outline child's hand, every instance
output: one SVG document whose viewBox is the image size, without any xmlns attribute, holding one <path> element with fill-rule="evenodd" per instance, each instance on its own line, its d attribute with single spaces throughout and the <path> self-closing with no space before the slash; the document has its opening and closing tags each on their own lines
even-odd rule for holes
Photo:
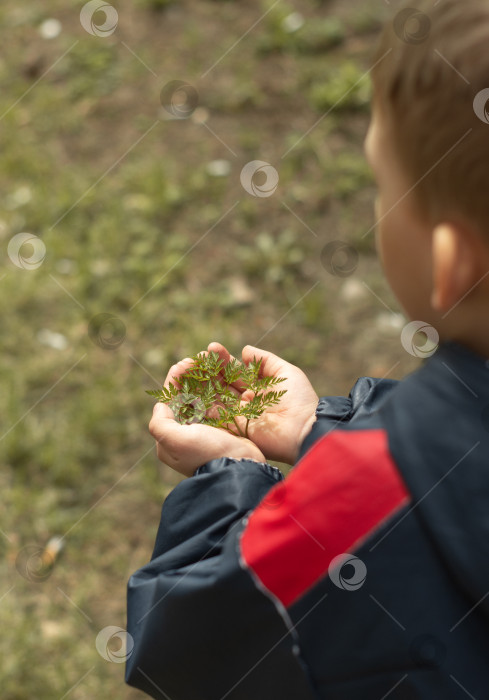
<svg viewBox="0 0 489 700">
<path fill-rule="evenodd" d="M 157 455 L 160 460 L 178 472 L 186 476 L 192 476 L 197 468 L 208 461 L 215 458 L 226 457 L 237 459 L 248 458 L 262 462 L 266 461 L 264 455 L 252 441 L 248 439 L 234 436 L 227 431 L 199 423 L 181 424 L 175 420 L 175 416 L 169 406 L 163 403 L 157 403 L 154 408 L 152 418 L 149 424 L 150 432 L 157 442 Z M 185 359 L 170 368 L 164 386 L 168 388 L 169 382 L 175 383 L 174 376 L 178 377 L 193 364 L 191 359 Z"/>
<path fill-rule="evenodd" d="M 303 371 L 270 352 L 247 345 L 242 350 L 242 361 L 246 364 L 253 360 L 253 355 L 258 359 L 263 358 L 260 372 L 260 376 L 286 377 L 286 381 L 282 382 L 278 388 L 288 390 L 278 404 L 270 406 L 259 418 L 250 421 L 248 431 L 250 438 L 267 458 L 289 464 L 294 464 L 301 444 L 315 420 L 315 412 L 319 398 Z M 211 342 L 207 350 L 217 352 L 226 364 L 232 357 L 225 347 L 217 342 Z M 245 388 L 239 381 L 234 384 L 235 389 L 241 393 L 243 401 L 248 401 L 253 397 L 253 393 Z M 244 430 L 246 419 L 238 416 L 237 421 Z"/>
</svg>

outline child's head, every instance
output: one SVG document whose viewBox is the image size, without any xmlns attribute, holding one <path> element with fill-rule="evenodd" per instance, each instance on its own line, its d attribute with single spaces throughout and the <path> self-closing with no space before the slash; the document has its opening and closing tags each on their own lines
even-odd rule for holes
<svg viewBox="0 0 489 700">
<path fill-rule="evenodd" d="M 384 29 L 373 60 L 373 116 L 366 142 L 366 150 L 379 186 L 377 244 L 388 280 L 409 316 L 435 325 L 442 339 L 451 337 L 483 350 L 489 357 L 489 329 L 485 339 L 471 340 L 472 331 L 481 336 L 481 323 L 487 326 L 489 299 L 489 194 L 487 190 L 489 163 L 489 116 L 486 121 L 484 93 L 489 87 L 489 0 L 411 0 L 400 8 Z M 479 106 L 474 110 L 474 100 L 480 92 Z"/>
</svg>

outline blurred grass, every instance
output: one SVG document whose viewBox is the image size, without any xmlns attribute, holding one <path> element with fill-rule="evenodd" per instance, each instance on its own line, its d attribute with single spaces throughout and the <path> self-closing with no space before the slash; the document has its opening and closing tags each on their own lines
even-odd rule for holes
<svg viewBox="0 0 489 700">
<path fill-rule="evenodd" d="M 318 262 L 327 240 L 350 240 L 362 253 L 360 273 L 375 280 L 377 292 L 395 306 L 375 263 L 372 236 L 362 237 L 372 224 L 373 184 L 361 150 L 368 122 L 369 81 L 363 78 L 383 10 L 376 2 L 296 2 L 272 6 L 272 2 L 173 2 L 150 0 L 117 4 L 120 25 L 110 37 L 89 36 L 79 24 L 80 2 L 53 0 L 43 3 L 4 1 L 0 7 L 4 43 L 0 66 L 0 242 L 4 251 L 0 267 L 1 349 L 0 438 L 2 507 L 0 617 L 2 625 L 0 683 L 2 700 L 142 697 L 122 684 L 123 666 L 106 662 L 95 649 L 95 636 L 106 625 L 125 627 L 125 588 L 128 575 L 150 558 L 162 500 L 179 478 L 156 462 L 147 426 L 152 404 L 143 390 L 162 382 L 171 364 L 219 339 L 238 355 L 245 343 L 261 344 L 307 370 L 319 393 L 344 393 L 359 375 L 389 364 L 398 339 L 375 348 L 374 358 L 357 339 L 371 327 L 379 306 L 372 296 L 351 307 L 338 296 L 343 280 L 329 276 Z M 44 545 L 52 535 L 66 535 L 65 548 L 51 576 L 41 584 L 21 578 L 14 565 L 19 552 L 32 544 Z M 168 120 L 158 100 L 162 85 L 178 78 L 198 87 L 200 119 Z M 240 169 L 251 159 L 268 160 L 280 173 L 279 190 L 270 198 L 251 198 L 239 184 Z M 37 270 L 18 269 L 6 256 L 10 238 L 24 230 L 42 238 L 47 257 Z M 125 325 L 125 340 L 113 351 L 93 343 L 87 331 L 92 317 L 102 313 L 115 315 Z M 61 21 L 61 33 L 50 39 L 43 38 L 39 28 L 50 17 Z M 228 174 L 217 176 L 210 162 L 228 160 Z M 46 331 L 62 335 L 61 346 L 45 345 Z M 269 9 L 268 15 L 225 56 L 225 52 Z M 402 358 L 399 377 L 410 361 Z"/>
</svg>

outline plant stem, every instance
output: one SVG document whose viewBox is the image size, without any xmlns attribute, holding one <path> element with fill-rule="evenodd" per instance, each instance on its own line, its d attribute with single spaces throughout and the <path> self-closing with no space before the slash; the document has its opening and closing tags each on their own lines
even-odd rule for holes
<svg viewBox="0 0 489 700">
<path fill-rule="evenodd" d="M 233 417 L 233 421 L 235 424 L 238 430 L 241 437 L 245 437 L 245 436 L 239 427 L 238 423 L 237 422 L 235 417 Z"/>
<path fill-rule="evenodd" d="M 248 428 L 250 419 L 248 418 L 246 423 L 245 430 L 245 437 L 248 438 Z"/>
</svg>

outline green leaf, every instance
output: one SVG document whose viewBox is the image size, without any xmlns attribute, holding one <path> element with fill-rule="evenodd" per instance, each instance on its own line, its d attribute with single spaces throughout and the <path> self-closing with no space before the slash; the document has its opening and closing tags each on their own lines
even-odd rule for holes
<svg viewBox="0 0 489 700">
<path fill-rule="evenodd" d="M 155 397 L 153 398 L 159 399 L 161 395 L 161 391 L 159 390 L 145 390 L 148 395 Z"/>
<path fill-rule="evenodd" d="M 227 421 L 225 422 L 229 422 L 228 417 L 228 412 L 221 406 L 217 406 L 217 409 L 220 417 L 220 421 L 222 422 Z"/>
<path fill-rule="evenodd" d="M 238 435 L 234 421 L 235 416 L 244 416 L 249 420 L 259 418 L 268 407 L 278 403 L 286 391 L 268 391 L 272 387 L 286 379 L 282 377 L 260 377 L 262 358 L 258 360 L 254 357 L 252 361 L 246 365 L 236 359 L 230 360 L 226 365 L 217 352 L 210 352 L 206 355 L 200 352 L 192 357 L 193 364 L 179 377 L 173 377 L 176 383 L 158 390 L 147 390 L 148 394 L 159 401 L 166 402 L 175 407 L 176 417 L 181 423 L 199 422 L 215 427 L 224 429 L 234 435 Z M 240 406 L 240 395 L 236 396 L 230 385 L 240 380 L 255 393 L 254 397 L 246 404 Z M 211 418 L 206 415 L 208 409 L 215 406 L 220 418 Z"/>
<path fill-rule="evenodd" d="M 270 386 L 275 385 L 286 380 L 286 377 L 273 377 L 267 376 L 256 380 L 255 386 L 260 389 L 265 389 Z"/>
<path fill-rule="evenodd" d="M 224 370 L 224 378 L 227 383 L 231 384 L 237 381 L 241 375 L 243 364 L 236 359 L 229 361 Z"/>
</svg>

